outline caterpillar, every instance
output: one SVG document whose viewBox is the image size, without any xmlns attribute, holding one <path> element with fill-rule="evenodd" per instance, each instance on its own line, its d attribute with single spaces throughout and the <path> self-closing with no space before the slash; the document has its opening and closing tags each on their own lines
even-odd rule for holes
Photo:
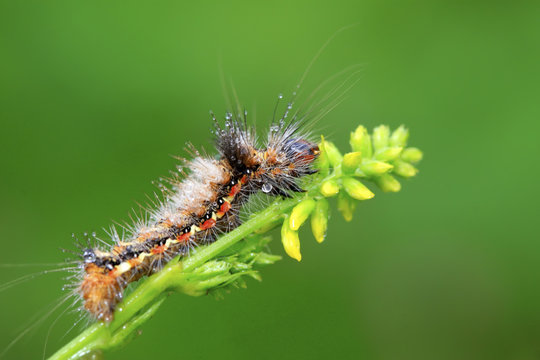
<svg viewBox="0 0 540 360">
<path fill-rule="evenodd" d="M 251 196 L 259 191 L 274 196 L 290 197 L 292 193 L 303 191 L 298 182 L 300 178 L 316 172 L 312 165 L 319 153 L 318 146 L 309 140 L 300 120 L 285 121 L 286 115 L 277 123 L 273 123 L 263 145 L 259 145 L 254 128 L 247 125 L 247 113 L 239 117 L 228 112 L 223 127 L 212 113 L 217 157 L 204 156 L 194 150 L 194 158 L 177 167 L 179 171 L 162 186 L 163 198 L 150 212 L 147 220 L 140 220 L 131 226 L 127 235 L 121 239 L 115 230 L 111 233 L 114 243 L 110 248 L 79 244 L 80 271 L 72 285 L 74 293 L 80 297 L 84 309 L 95 319 L 106 322 L 112 321 L 117 304 L 122 300 L 124 291 L 128 284 L 159 271 L 174 257 L 188 254 L 193 247 L 214 242 L 220 233 L 228 232 L 240 225 L 239 210 Z M 184 166 L 188 169 L 187 173 L 183 171 Z"/>
</svg>

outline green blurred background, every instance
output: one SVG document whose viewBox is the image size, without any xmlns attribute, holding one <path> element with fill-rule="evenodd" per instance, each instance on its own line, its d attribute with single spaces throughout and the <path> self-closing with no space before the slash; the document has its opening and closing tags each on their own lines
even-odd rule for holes
<svg viewBox="0 0 540 360">
<path fill-rule="evenodd" d="M 305 84 L 306 91 L 352 64 L 364 64 L 361 79 L 342 104 L 321 121 L 320 128 L 346 150 L 349 132 L 358 125 L 405 124 L 411 129 L 411 143 L 426 153 L 417 178 L 405 182 L 400 194 L 377 194 L 375 199 L 360 205 L 351 224 L 334 215 L 326 242 L 319 246 L 306 231 L 303 235 L 301 264 L 289 258 L 263 270 L 263 283 L 249 282 L 248 289 L 235 291 L 219 302 L 211 297 L 193 298 L 175 293 L 126 349 L 107 354 L 110 359 L 138 359 L 146 357 L 190 359 L 290 359 L 313 358 L 350 359 L 540 359 L 540 237 L 538 233 L 538 184 L 540 65 L 540 5 L 533 1 L 313 1 L 279 2 L 83 1 L 4 1 L 0 3 L 0 260 L 1 264 L 37 264 L 63 261 L 62 248 L 71 248 L 71 233 L 98 230 L 116 220 L 126 220 L 129 209 L 155 190 L 150 182 L 172 169 L 176 161 L 169 154 L 182 154 L 185 141 L 209 148 L 210 109 L 221 115 L 227 110 L 220 82 L 220 63 L 226 78 L 231 79 L 248 110 L 256 107 L 258 125 L 268 123 L 278 93 L 289 94 L 318 49 L 337 29 L 356 22 L 357 26 L 339 34 L 316 62 Z M 0 349 L 60 298 L 64 275 L 54 273 L 0 293 Z M 78 315 L 67 312 L 54 323 L 64 306 L 5 355 L 10 359 L 34 359 L 52 352 L 77 334 L 78 329 L 64 335 Z M 1 267 L 1 283 L 42 267 Z M 279 241 L 274 241 L 273 252 L 283 254 Z"/>
</svg>

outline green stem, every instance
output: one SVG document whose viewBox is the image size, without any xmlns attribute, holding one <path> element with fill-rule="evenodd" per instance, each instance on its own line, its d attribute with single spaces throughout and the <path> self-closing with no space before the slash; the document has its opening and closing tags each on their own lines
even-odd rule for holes
<svg viewBox="0 0 540 360">
<path fill-rule="evenodd" d="M 224 251 L 258 229 L 272 223 L 299 202 L 297 198 L 283 200 L 277 200 L 267 208 L 259 212 L 239 227 L 229 233 L 222 236 L 219 240 L 208 246 L 199 248 L 190 255 L 181 261 L 177 259 L 173 260 L 161 271 L 150 277 L 136 288 L 118 307 L 115 312 L 115 319 L 109 324 L 98 322 L 92 325 L 50 357 L 50 360 L 71 359 L 76 359 L 91 352 L 101 349 L 110 348 L 117 331 L 122 330 L 131 321 L 135 321 L 139 326 L 143 321 L 137 320 L 137 316 L 160 297 L 165 291 L 176 288 L 180 288 L 186 284 L 185 274 L 202 265 L 209 260 L 219 255 Z M 143 313 L 143 320 L 150 318 Z M 154 307 L 152 313 L 158 308 Z"/>
<path fill-rule="evenodd" d="M 352 217 L 353 199 L 364 200 L 372 198 L 373 194 L 361 183 L 351 178 L 354 176 L 374 182 L 384 191 L 397 192 L 400 188 L 399 182 L 389 174 L 395 167 L 397 175 L 404 177 L 413 177 L 417 170 L 411 165 L 398 167 L 403 161 L 419 162 L 423 154 L 418 149 L 412 148 L 406 149 L 401 160 L 399 157 L 408 136 L 407 130 L 401 127 L 395 131 L 389 140 L 389 128 L 382 126 L 375 128 L 373 137 L 379 156 L 386 155 L 384 160 L 375 158 L 370 136 L 364 127 L 360 126 L 351 135 L 351 143 L 354 153 L 349 153 L 344 157 L 334 145 L 323 140 L 321 144 L 320 173 L 309 178 L 309 183 L 305 188 L 308 192 L 289 199 L 277 199 L 265 209 L 252 215 L 250 219 L 234 230 L 224 235 L 212 244 L 195 249 L 189 256 L 173 259 L 160 271 L 139 284 L 137 288 L 116 308 L 113 321 L 109 324 L 98 322 L 92 325 L 49 358 L 55 360 L 80 358 L 86 354 L 110 349 L 123 344 L 134 334 L 136 329 L 151 317 L 162 303 L 168 291 L 182 291 L 189 294 L 199 295 L 205 292 L 191 280 L 201 266 L 221 255 L 228 249 L 255 232 L 269 229 L 283 218 L 298 202 L 307 197 L 332 196 L 336 187 L 342 197 L 342 214 L 347 218 Z M 213 286 L 218 287 L 228 280 L 234 280 L 242 274 L 238 272 L 221 278 L 213 278 Z M 320 186 L 324 183 L 330 186 L 324 192 Z"/>
</svg>

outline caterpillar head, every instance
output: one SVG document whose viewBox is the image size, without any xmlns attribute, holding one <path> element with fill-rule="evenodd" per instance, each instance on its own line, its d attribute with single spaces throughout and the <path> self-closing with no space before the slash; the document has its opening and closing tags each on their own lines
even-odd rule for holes
<svg viewBox="0 0 540 360">
<path fill-rule="evenodd" d="M 271 142 L 265 150 L 261 151 L 261 155 L 262 161 L 256 173 L 254 181 L 262 191 L 271 194 L 289 197 L 291 192 L 304 192 L 297 181 L 302 177 L 317 172 L 317 170 L 313 169 L 312 164 L 319 154 L 319 149 L 317 145 L 302 137 L 291 137 L 278 142 Z"/>
<path fill-rule="evenodd" d="M 271 131 L 264 149 L 259 148 L 256 143 L 256 137 L 252 129 L 248 129 L 244 123 L 233 120 L 225 123 L 225 128 L 218 127 L 216 133 L 216 143 L 222 159 L 226 161 L 237 176 L 249 175 L 251 187 L 253 191 L 261 190 L 266 193 L 289 197 L 291 192 L 299 192 L 303 191 L 297 182 L 299 178 L 317 172 L 312 168 L 312 164 L 319 154 L 319 147 L 301 134 L 298 123 L 283 124 Z"/>
<path fill-rule="evenodd" d="M 310 164 L 316 159 L 320 152 L 318 145 L 302 138 L 293 138 L 286 141 L 285 146 L 290 154 L 291 157 L 295 159 L 296 162 L 304 164 Z"/>
</svg>

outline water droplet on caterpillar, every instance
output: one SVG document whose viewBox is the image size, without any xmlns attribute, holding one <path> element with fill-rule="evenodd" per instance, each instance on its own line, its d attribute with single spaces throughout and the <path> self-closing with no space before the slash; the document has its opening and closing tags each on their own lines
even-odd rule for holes
<svg viewBox="0 0 540 360">
<path fill-rule="evenodd" d="M 283 98 L 283 94 L 280 93 L 278 96 L 279 99 L 282 99 Z"/>
<path fill-rule="evenodd" d="M 264 183 L 262 186 L 261 190 L 265 193 L 269 193 L 272 189 L 273 187 L 272 185 L 268 183 Z"/>
</svg>

